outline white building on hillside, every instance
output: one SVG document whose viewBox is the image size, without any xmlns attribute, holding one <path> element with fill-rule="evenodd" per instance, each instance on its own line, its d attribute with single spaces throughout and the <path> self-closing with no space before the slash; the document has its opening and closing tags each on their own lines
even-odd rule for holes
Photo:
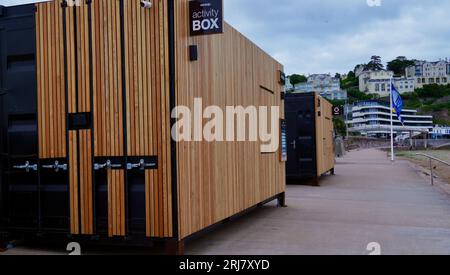
<svg viewBox="0 0 450 275">
<path fill-rule="evenodd" d="M 394 72 L 385 70 L 381 70 L 379 71 L 364 71 L 359 74 L 359 90 L 366 93 L 373 94 L 377 94 L 381 97 L 389 96 L 390 92 L 390 80 L 392 79 L 393 83 L 399 92 L 403 94 L 404 93 L 413 92 L 415 88 L 414 83 L 414 78 L 394 77 Z"/>
<path fill-rule="evenodd" d="M 416 61 L 415 66 L 411 66 L 406 69 L 406 77 L 414 79 L 416 88 L 421 88 L 425 85 L 435 84 L 442 85 L 446 85 L 450 83 L 450 62 L 447 60 L 443 60 L 434 62 L 422 61 Z"/>
<path fill-rule="evenodd" d="M 376 137 L 385 137 L 390 136 L 390 116 L 391 118 L 389 103 L 374 100 L 372 101 L 364 101 L 355 103 L 351 108 L 349 118 L 346 122 L 350 132 L 358 132 L 365 136 Z M 433 129 L 433 116 L 428 116 L 418 115 L 416 110 L 404 109 L 402 113 L 404 120 L 404 124 L 403 126 L 394 113 L 394 130 L 397 135 L 409 134 L 410 132 L 417 133 L 431 133 Z"/>
<path fill-rule="evenodd" d="M 314 92 L 318 93 L 322 96 L 330 100 L 347 100 L 347 91 L 341 89 L 340 84 L 340 79 L 333 77 L 329 74 L 313 74 L 308 77 L 308 82 L 302 83 L 295 85 L 294 90 L 295 93 L 305 93 Z"/>
</svg>

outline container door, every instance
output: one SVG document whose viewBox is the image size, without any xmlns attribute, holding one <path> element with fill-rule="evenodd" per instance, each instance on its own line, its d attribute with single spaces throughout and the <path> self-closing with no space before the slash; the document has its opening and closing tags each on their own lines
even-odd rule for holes
<svg viewBox="0 0 450 275">
<path fill-rule="evenodd" d="M 4 194 L 6 193 L 4 189 L 5 185 L 3 184 L 4 180 L 3 180 L 5 169 L 5 157 L 4 157 L 6 153 L 4 141 L 5 140 L 4 133 L 4 124 L 3 119 L 5 115 L 4 112 L 0 111 L 0 231 L 5 226 L 6 222 L 5 215 L 4 211 L 5 211 L 5 204 Z M 3 69 L 4 65 L 4 51 L 3 46 L 4 42 L 3 33 L 4 27 L 0 23 L 0 109 L 3 110 L 5 109 L 4 101 L 3 99 L 5 94 L 4 83 Z M 3 13 L 1 6 L 0 8 L 0 13 Z"/>
<path fill-rule="evenodd" d="M 22 228 L 28 231 L 38 231 L 41 225 L 39 200 L 40 196 L 38 168 L 37 145 L 37 125 L 35 85 L 36 81 L 35 74 L 34 24 L 32 7 L 22 7 L 5 10 L 0 20 L 0 31 L 1 35 L 0 44 L 0 70 L 1 74 L 0 78 L 1 124 L 1 155 L 3 167 L 2 180 L 2 200 L 4 204 L 5 221 L 10 229 Z M 24 15 L 18 19 L 17 15 Z"/>
<path fill-rule="evenodd" d="M 287 173 L 289 175 L 294 175 L 299 173 L 300 166 L 299 159 L 300 154 L 299 149 L 300 148 L 298 132 L 297 127 L 297 117 L 298 113 L 294 110 L 290 109 L 286 111 L 287 128 L 288 156 L 288 161 L 286 165 Z"/>
<path fill-rule="evenodd" d="M 50 165 L 58 160 L 58 173 L 66 172 L 68 191 L 66 202 L 69 207 L 70 231 L 71 235 L 96 235 L 114 237 L 138 236 L 161 238 L 173 236 L 170 154 L 169 65 L 167 0 L 155 0 L 151 9 L 142 8 L 139 1 L 106 0 L 80 1 L 78 6 L 66 5 L 61 0 L 37 4 L 36 27 L 38 31 L 38 62 L 39 150 L 40 159 L 52 174 Z"/>
<path fill-rule="evenodd" d="M 125 106 L 126 142 L 128 198 L 129 229 L 131 233 L 153 238 L 173 237 L 170 149 L 169 71 L 168 29 L 167 5 L 169 1 L 161 0 L 155 0 L 151 9 L 142 8 L 137 1 L 123 1 L 124 53 L 124 69 L 127 75 L 124 80 Z"/>
<path fill-rule="evenodd" d="M 292 178 L 309 178 L 315 176 L 316 167 L 315 163 L 316 159 L 315 152 L 315 113 L 314 96 L 298 95 L 293 95 L 286 98 L 286 115 L 288 126 L 288 152 L 287 175 Z"/>
<path fill-rule="evenodd" d="M 38 37 L 35 26 L 36 20 L 34 5 L 23 5 L 5 9 L 1 21 L 1 76 L 0 95 L 2 103 L 1 118 L 1 126 L 2 160 L 5 171 L 3 175 L 3 196 L 9 228 L 13 231 L 17 230 L 30 232 L 55 231 L 67 232 L 68 219 L 67 215 L 68 205 L 66 201 L 67 191 L 66 178 L 63 173 L 54 175 L 54 171 L 63 169 L 54 169 L 54 161 L 59 160 L 60 164 L 65 163 L 65 153 L 51 148 L 63 148 L 62 143 L 58 143 L 59 139 L 47 135 L 41 136 L 43 132 L 41 127 L 45 117 L 54 124 L 49 128 L 56 132 L 59 128 L 57 123 L 64 121 L 64 112 L 57 113 L 58 100 L 62 100 L 63 89 L 57 85 L 47 85 L 50 79 L 58 80 L 57 75 L 61 70 L 56 66 L 46 68 L 47 74 L 44 82 L 44 76 L 39 75 L 39 82 L 36 77 L 39 73 L 37 67 L 47 63 L 43 60 L 54 60 L 63 55 L 57 53 L 58 48 L 55 35 L 46 38 L 52 46 L 45 53 L 55 53 L 44 58 L 36 53 L 40 43 L 36 43 Z M 40 105 L 44 90 L 52 95 L 51 99 L 46 95 L 45 107 Z M 44 148 L 50 154 L 44 156 Z M 41 116 L 41 111 L 47 115 Z M 39 145 L 45 143 L 47 147 Z"/>
<path fill-rule="evenodd" d="M 36 70 L 33 74 L 37 76 L 36 86 L 38 95 L 34 101 L 37 107 L 38 153 L 39 158 L 40 208 L 42 226 L 41 230 L 45 232 L 54 232 L 69 233 L 69 205 L 68 200 L 69 196 L 68 173 L 69 168 L 67 151 L 66 118 L 66 97 L 64 67 L 64 53 L 62 19 L 57 7 L 58 3 L 56 1 L 38 5 L 34 20 L 35 32 L 32 36 L 36 59 Z"/>
</svg>

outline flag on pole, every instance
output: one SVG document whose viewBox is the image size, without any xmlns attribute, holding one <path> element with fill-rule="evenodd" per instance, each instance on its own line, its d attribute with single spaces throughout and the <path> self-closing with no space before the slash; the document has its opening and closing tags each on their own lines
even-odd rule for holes
<svg viewBox="0 0 450 275">
<path fill-rule="evenodd" d="M 403 101 L 401 96 L 397 89 L 395 87 L 393 83 L 391 83 L 391 89 L 392 101 L 393 107 L 400 122 L 404 125 L 404 120 L 401 115 L 403 110 Z"/>
</svg>

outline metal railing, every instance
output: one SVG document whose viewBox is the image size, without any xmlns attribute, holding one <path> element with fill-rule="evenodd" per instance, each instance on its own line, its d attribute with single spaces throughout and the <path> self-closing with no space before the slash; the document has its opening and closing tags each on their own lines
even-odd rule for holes
<svg viewBox="0 0 450 275">
<path fill-rule="evenodd" d="M 437 167 L 433 167 L 433 160 L 440 163 L 450 167 L 450 163 L 447 162 L 432 156 L 426 154 L 420 153 L 416 153 L 416 156 L 420 156 L 425 157 L 429 159 L 430 169 L 431 185 L 434 185 L 434 169 Z"/>
</svg>

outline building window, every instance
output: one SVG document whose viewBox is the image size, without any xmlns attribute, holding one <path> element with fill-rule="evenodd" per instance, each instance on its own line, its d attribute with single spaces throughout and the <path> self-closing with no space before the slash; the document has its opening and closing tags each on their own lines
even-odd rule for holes
<svg viewBox="0 0 450 275">
<path fill-rule="evenodd" d="M 442 82 L 445 83 L 447 83 L 447 78 L 443 77 L 445 78 L 442 78 Z"/>
<path fill-rule="evenodd" d="M 387 85 L 383 84 L 381 86 L 381 91 L 386 91 L 386 86 Z"/>
<path fill-rule="evenodd" d="M 417 81 L 420 85 L 421 82 L 421 79 L 419 78 L 418 77 Z"/>
<path fill-rule="evenodd" d="M 429 78 L 429 83 L 432 84 L 435 82 L 434 79 L 435 78 Z"/>
<path fill-rule="evenodd" d="M 424 83 L 426 83 L 426 79 L 424 78 L 422 78 L 422 83 L 426 84 Z"/>
<path fill-rule="evenodd" d="M 375 91 L 378 92 L 380 91 L 380 84 L 375 84 Z"/>
<path fill-rule="evenodd" d="M 436 78 L 436 83 L 440 84 L 440 78 Z"/>
</svg>

